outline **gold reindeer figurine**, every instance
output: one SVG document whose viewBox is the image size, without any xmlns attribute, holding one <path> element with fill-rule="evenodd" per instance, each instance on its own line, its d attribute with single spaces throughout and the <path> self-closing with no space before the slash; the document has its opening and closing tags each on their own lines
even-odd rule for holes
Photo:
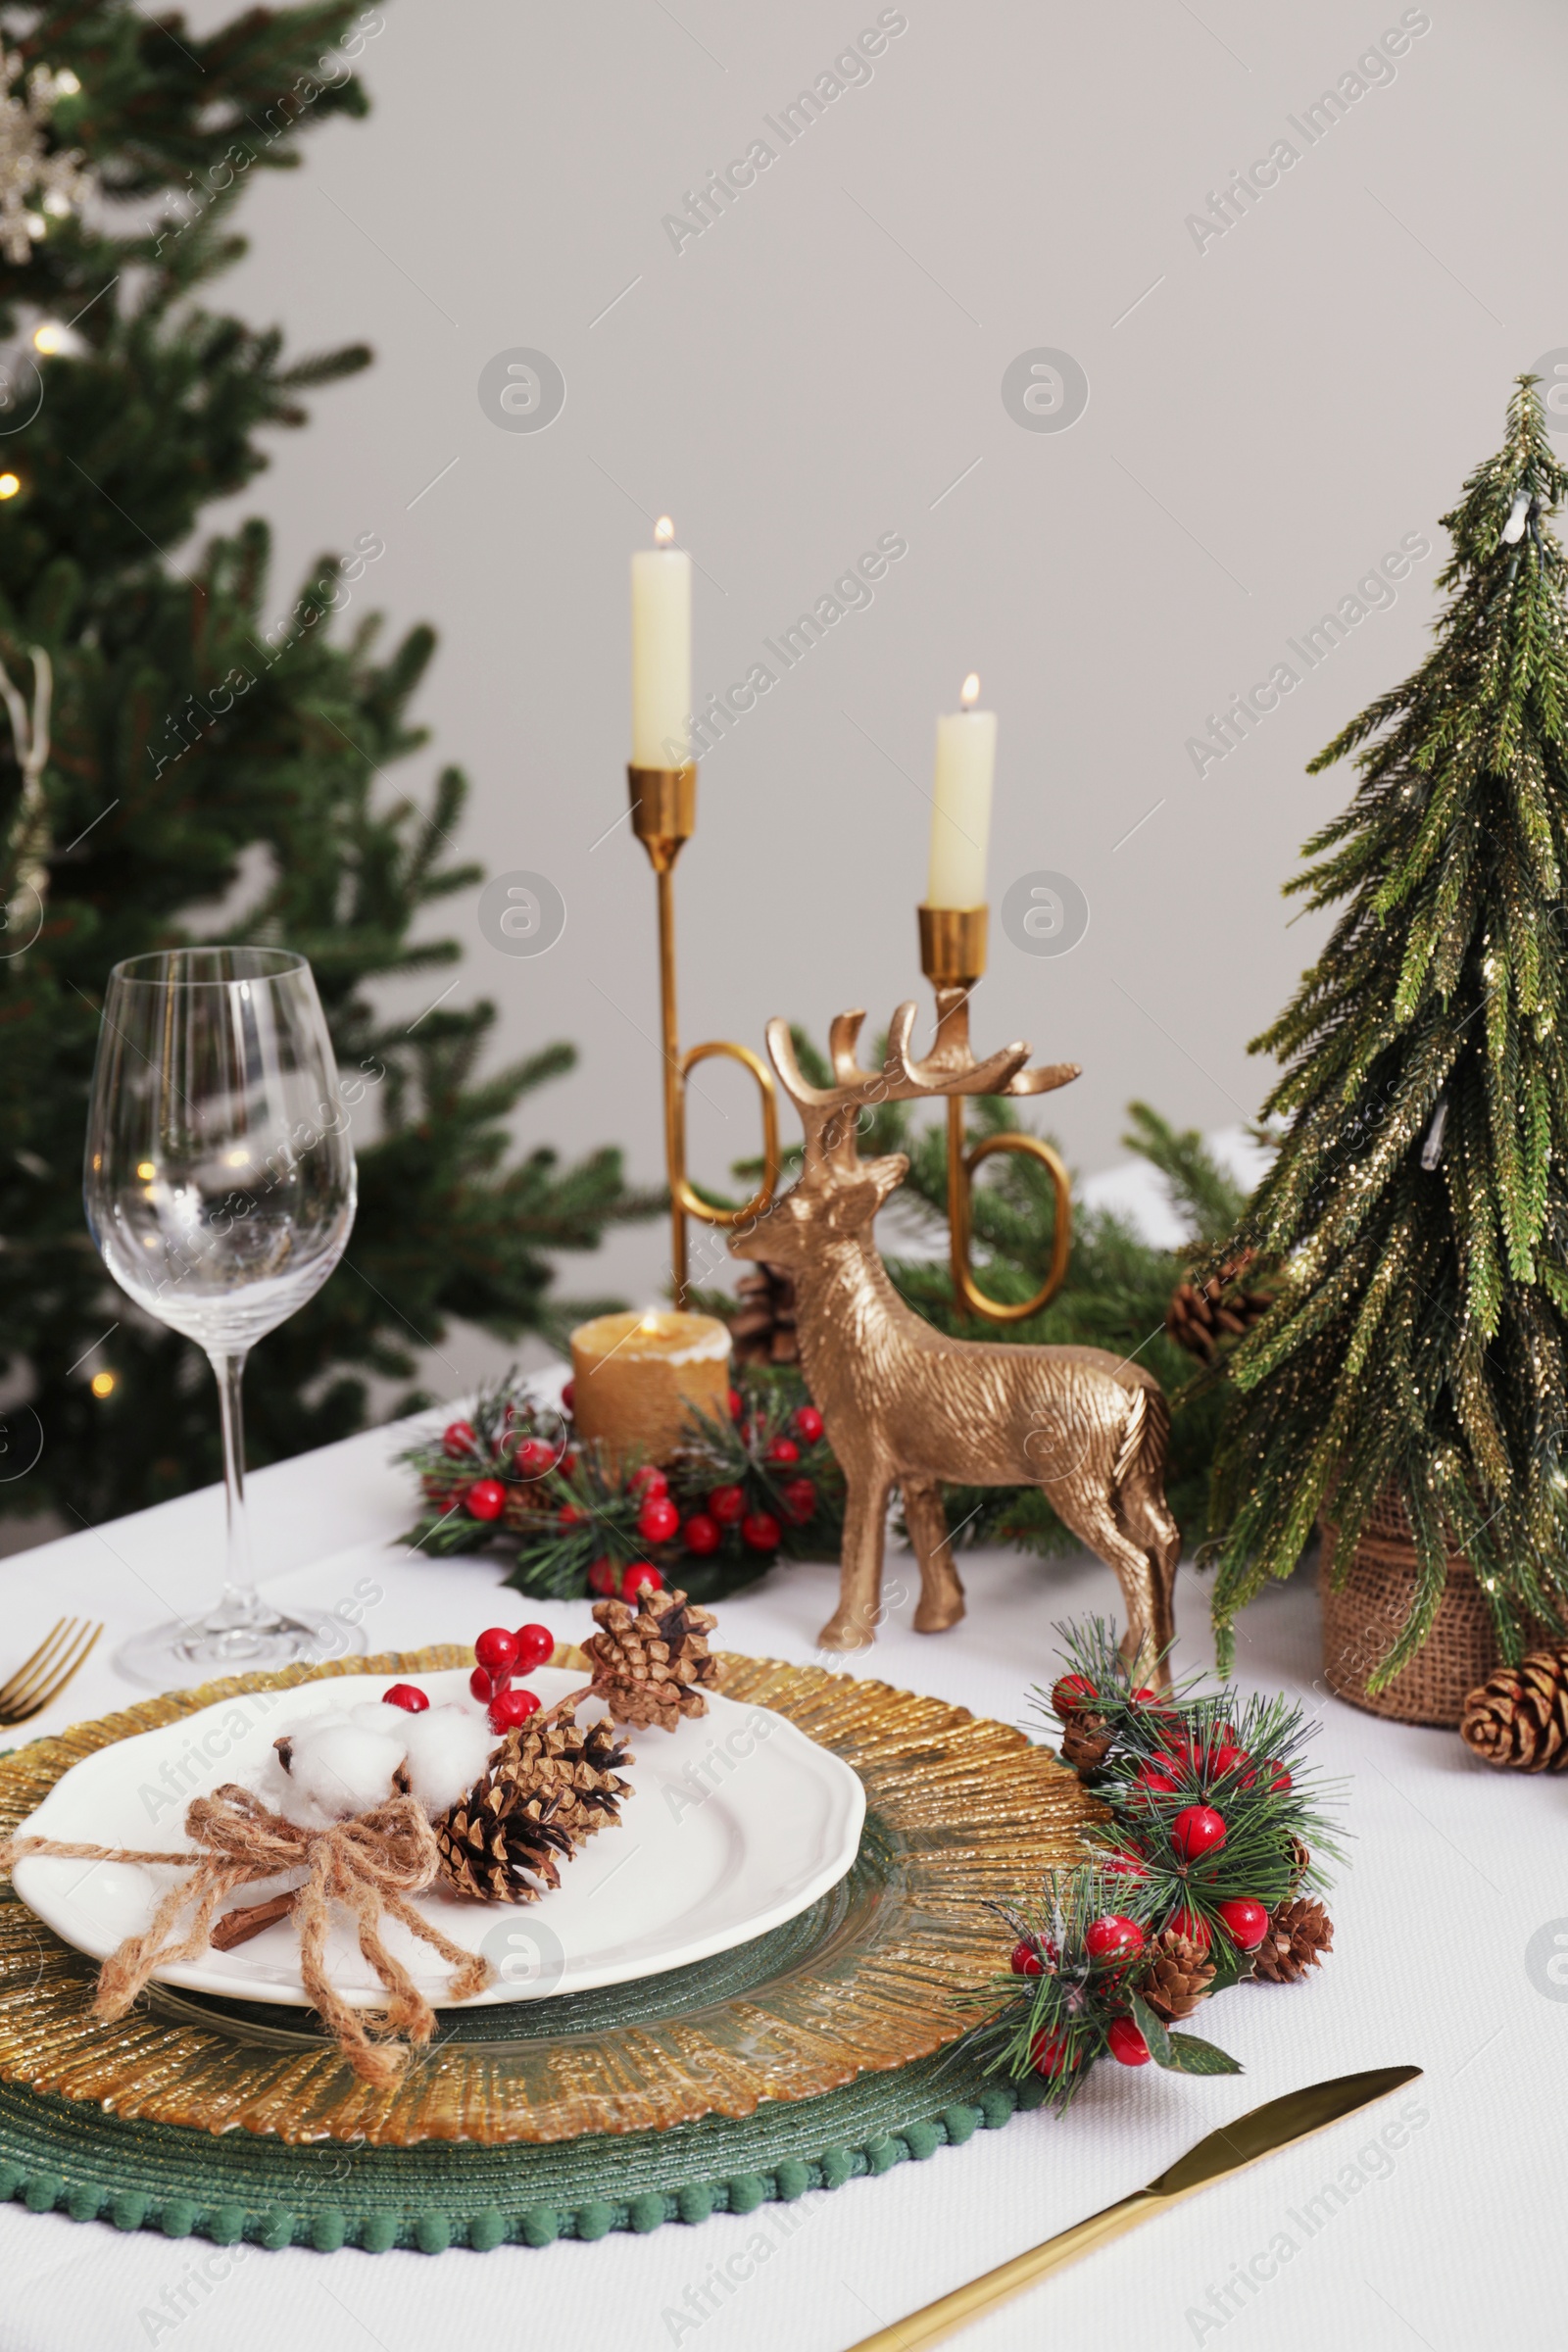
<svg viewBox="0 0 1568 2352">
<path fill-rule="evenodd" d="M 820 1636 L 823 1646 L 847 1650 L 872 1642 L 879 1609 L 886 1511 L 896 1484 L 922 1577 L 915 1630 L 942 1632 L 965 1612 L 938 1482 L 1040 1486 L 1064 1525 L 1116 1572 L 1127 1608 L 1123 1653 L 1148 1679 L 1172 1642 L 1172 1593 L 1181 1542 L 1162 1491 L 1170 1413 L 1157 1381 L 1138 1365 L 1096 1348 L 963 1341 L 941 1333 L 907 1306 L 891 1283 L 873 1242 L 874 1217 L 908 1172 L 902 1153 L 860 1161 L 857 1146 L 859 1115 L 882 1101 L 1045 1092 L 1078 1074 L 1073 1064 L 1024 1071 L 1027 1046 L 1010 1046 L 981 1062 L 950 1032 L 926 1063 L 910 1059 L 913 1002 L 895 1012 L 884 1069 L 862 1070 L 855 1057 L 863 1012 L 845 1011 L 831 1025 L 834 1087 L 819 1090 L 803 1078 L 785 1021 L 767 1024 L 768 1053 L 805 1128 L 805 1161 L 798 1184 L 729 1242 L 734 1254 L 787 1265 L 795 1276 L 801 1362 L 848 1483 L 839 1605 Z"/>
</svg>

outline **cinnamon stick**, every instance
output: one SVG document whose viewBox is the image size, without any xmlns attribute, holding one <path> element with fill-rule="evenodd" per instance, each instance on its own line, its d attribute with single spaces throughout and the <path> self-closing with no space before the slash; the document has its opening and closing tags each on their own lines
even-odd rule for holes
<svg viewBox="0 0 1568 2352">
<path fill-rule="evenodd" d="M 252 1938 L 273 1924 L 288 1917 L 295 1907 L 298 1889 L 291 1889 L 252 1905 L 235 1908 L 222 1915 L 214 1925 L 209 1937 L 211 1947 L 220 1951 L 226 1951 Z"/>
</svg>

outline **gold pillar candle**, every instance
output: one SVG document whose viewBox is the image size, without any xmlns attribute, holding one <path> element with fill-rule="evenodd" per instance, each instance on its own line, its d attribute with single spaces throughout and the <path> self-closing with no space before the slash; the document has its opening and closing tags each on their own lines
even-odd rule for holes
<svg viewBox="0 0 1568 2352">
<path fill-rule="evenodd" d="M 624 1312 L 598 1317 L 572 1331 L 573 1412 L 579 1434 L 586 1440 L 601 1440 L 615 1459 L 664 1461 L 686 1437 L 688 1405 L 712 1416 L 727 1413 L 731 1340 L 724 1324 L 710 1316 L 657 1309 L 643 1314 Z"/>
</svg>

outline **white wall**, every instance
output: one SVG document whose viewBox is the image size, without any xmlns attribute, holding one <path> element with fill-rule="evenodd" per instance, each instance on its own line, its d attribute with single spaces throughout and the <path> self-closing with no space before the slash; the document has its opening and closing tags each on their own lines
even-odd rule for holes
<svg viewBox="0 0 1568 2352">
<path fill-rule="evenodd" d="M 1424 651 L 1445 509 L 1500 433 L 1511 375 L 1568 339 L 1560 164 L 1568 24 L 1543 0 L 1431 1 L 1430 27 L 1313 147 L 1290 123 L 1402 17 L 1397 0 L 1093 7 L 906 0 L 907 30 L 709 230 L 674 251 L 661 219 L 762 129 L 879 13 L 874 0 L 813 0 L 768 9 L 718 0 L 601 0 L 569 9 L 500 0 L 392 0 L 362 60 L 375 113 L 311 139 L 303 171 L 262 182 L 242 216 L 254 247 L 220 299 L 306 349 L 363 334 L 378 349 L 374 373 L 325 395 L 244 502 L 278 528 L 277 612 L 311 557 L 371 530 L 387 543 L 364 589 L 400 625 L 428 614 L 444 638 L 422 711 L 475 785 L 465 849 L 555 878 L 570 910 L 562 944 L 536 962 L 498 956 L 460 905 L 467 990 L 498 995 L 512 1051 L 570 1035 L 583 1060 L 522 1128 L 572 1148 L 620 1139 L 642 1179 L 661 1161 L 652 880 L 620 815 L 627 741 L 626 558 L 665 508 L 698 560 L 698 683 L 725 686 L 881 532 L 903 532 L 910 552 L 703 765 L 702 827 L 680 869 L 684 1032 L 752 1041 L 779 1010 L 815 1028 L 852 1002 L 882 1017 L 919 983 L 912 909 L 922 891 L 933 716 L 974 665 L 1002 721 L 991 899 L 1029 868 L 1065 870 L 1091 902 L 1089 934 L 1066 958 L 1031 959 L 999 938 L 975 1016 L 982 1044 L 1020 1034 L 1086 1074 L 1050 1107 L 1079 1167 L 1111 1163 L 1129 1097 L 1210 1130 L 1252 1115 L 1267 1078 L 1246 1042 L 1279 1006 L 1322 933 L 1278 898 L 1301 839 L 1350 792 L 1348 771 L 1305 779 L 1303 760 Z M 565 410 L 539 434 L 498 430 L 475 396 L 484 363 L 511 346 L 542 347 L 565 373 Z M 1039 345 L 1066 349 L 1089 375 L 1088 412 L 1062 433 L 1020 430 L 1000 397 L 1007 363 Z M 1435 552 L 1312 672 L 1285 647 L 1412 532 Z M 1280 661 L 1306 674 L 1244 745 L 1198 776 L 1186 740 Z M 1200 252 L 1186 216 L 1282 137 L 1302 152 L 1243 220 Z M 709 1074 L 693 1122 L 700 1166 L 713 1173 L 754 1132 L 746 1082 Z M 663 1238 L 654 1227 L 564 1277 L 653 1294 Z"/>
</svg>

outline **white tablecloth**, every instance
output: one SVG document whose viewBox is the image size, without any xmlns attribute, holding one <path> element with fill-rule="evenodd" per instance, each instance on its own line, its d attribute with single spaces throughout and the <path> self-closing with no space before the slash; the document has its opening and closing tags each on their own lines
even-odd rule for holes
<svg viewBox="0 0 1568 2352">
<path fill-rule="evenodd" d="M 595 2346 L 599 2352 L 833 2352 L 1139 2185 L 1224 2118 L 1297 2085 L 1361 2068 L 1412 2061 L 1427 2070 L 1397 2131 L 1398 2098 L 1217 2187 L 1043 2285 L 959 2337 L 967 2352 L 1069 2342 L 1102 2352 L 1222 2344 L 1225 2352 L 1320 2352 L 1323 2346 L 1561 2345 L 1563 2108 L 1568 2100 L 1568 1991 L 1527 1972 L 1526 1946 L 1556 1919 L 1568 1936 L 1568 1783 L 1494 1775 L 1471 1761 L 1454 1735 L 1388 1727 L 1320 1693 L 1316 1596 L 1299 1579 L 1250 1612 L 1241 1647 L 1244 1684 L 1301 1695 L 1322 1717 L 1322 1766 L 1348 1779 L 1353 1857 L 1331 1899 L 1339 1949 L 1297 1988 L 1238 1988 L 1213 2003 L 1204 2030 L 1246 2063 L 1242 2080 L 1193 2081 L 1102 2063 L 1066 2120 L 1039 2112 L 881 2178 L 742 2219 L 482 2254 L 248 2252 L 219 2283 L 182 2287 L 210 2247 L 0 2208 L 0 2352 L 128 2352 L 178 2338 L 179 2352 L 431 2347 Z M 492 1559 L 430 1564 L 393 1541 L 411 1513 L 405 1474 L 388 1466 L 395 1436 L 381 1429 L 254 1478 L 257 1553 L 279 1599 L 361 1600 L 372 1649 L 460 1641 L 522 1613 Z M 112 1670 L 112 1644 L 140 1624 L 208 1599 L 220 1562 L 221 1501 L 210 1491 L 6 1561 L 0 1667 L 9 1670 L 67 1608 L 106 1619 L 110 1634 L 42 1733 L 137 1696 Z M 964 1560 L 971 1614 L 945 1637 L 914 1636 L 906 1602 L 852 1670 L 1021 1723 L 1031 1684 L 1052 1678 L 1054 1621 L 1117 1605 L 1112 1578 L 1097 1563 L 983 1553 Z M 721 1611 L 725 1646 L 808 1661 L 831 1602 L 832 1572 L 785 1568 Z M 1183 1664 L 1209 1657 L 1204 1590 L 1182 1572 Z M 564 1637 L 587 1631 L 586 1605 L 527 1603 Z"/>
</svg>

